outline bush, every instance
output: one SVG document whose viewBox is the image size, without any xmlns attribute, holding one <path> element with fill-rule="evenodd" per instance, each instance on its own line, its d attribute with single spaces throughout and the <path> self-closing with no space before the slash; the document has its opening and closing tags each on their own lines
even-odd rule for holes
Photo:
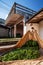
<svg viewBox="0 0 43 65">
<path fill-rule="evenodd" d="M 37 41 L 30 40 L 28 41 L 27 41 L 23 47 L 28 47 L 26 46 L 31 47 L 38 47 L 38 45 Z"/>
<path fill-rule="evenodd" d="M 3 61 L 16 60 L 17 60 L 30 59 L 34 59 L 39 57 L 40 55 L 39 48 L 37 42 L 35 41 L 29 40 L 31 41 L 27 41 L 25 45 L 23 47 L 19 48 L 16 49 L 2 56 L 1 59 Z"/>
</svg>

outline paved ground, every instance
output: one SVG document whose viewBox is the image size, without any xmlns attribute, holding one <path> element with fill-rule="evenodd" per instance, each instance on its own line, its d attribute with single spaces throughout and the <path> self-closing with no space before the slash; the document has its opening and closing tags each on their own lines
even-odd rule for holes
<svg viewBox="0 0 43 65">
<path fill-rule="evenodd" d="M 5 62 L 0 62 L 0 65 L 43 65 L 43 57 L 40 58 L 35 60 L 18 60 Z"/>
</svg>

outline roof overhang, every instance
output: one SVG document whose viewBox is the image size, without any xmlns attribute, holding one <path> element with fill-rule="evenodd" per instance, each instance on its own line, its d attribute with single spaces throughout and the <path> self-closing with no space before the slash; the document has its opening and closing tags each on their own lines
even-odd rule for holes
<svg viewBox="0 0 43 65">
<path fill-rule="evenodd" d="M 9 16 L 6 20 L 6 21 L 5 25 L 9 25 L 7 26 L 14 25 L 20 23 L 23 19 L 24 17 L 22 15 L 18 14 L 13 14 Z"/>
<path fill-rule="evenodd" d="M 43 21 L 43 9 L 41 10 L 37 13 L 31 18 L 26 22 L 28 23 L 39 23 L 42 19 Z"/>
</svg>

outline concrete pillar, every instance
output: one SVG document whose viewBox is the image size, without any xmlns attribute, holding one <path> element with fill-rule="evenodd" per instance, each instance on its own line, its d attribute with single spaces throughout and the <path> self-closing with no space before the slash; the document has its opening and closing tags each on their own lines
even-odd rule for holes
<svg viewBox="0 0 43 65">
<path fill-rule="evenodd" d="M 24 17 L 23 22 L 23 35 L 25 35 L 26 31 L 25 19 Z"/>
<path fill-rule="evenodd" d="M 16 37 L 16 25 L 14 25 L 14 37 Z"/>
<path fill-rule="evenodd" d="M 11 29 L 10 27 L 9 36 L 11 39 Z"/>
<path fill-rule="evenodd" d="M 10 30 L 9 28 L 8 31 L 8 37 L 10 37 L 10 32 L 9 34 Z"/>
</svg>

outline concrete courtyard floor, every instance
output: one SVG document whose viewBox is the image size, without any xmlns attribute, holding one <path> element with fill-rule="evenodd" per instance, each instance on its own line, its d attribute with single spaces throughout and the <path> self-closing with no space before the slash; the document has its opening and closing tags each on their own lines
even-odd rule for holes
<svg viewBox="0 0 43 65">
<path fill-rule="evenodd" d="M 18 60 L 12 61 L 8 61 L 4 62 L 6 61 L 0 62 L 0 65 L 43 65 L 43 56 L 37 59 L 31 60 Z"/>
</svg>

